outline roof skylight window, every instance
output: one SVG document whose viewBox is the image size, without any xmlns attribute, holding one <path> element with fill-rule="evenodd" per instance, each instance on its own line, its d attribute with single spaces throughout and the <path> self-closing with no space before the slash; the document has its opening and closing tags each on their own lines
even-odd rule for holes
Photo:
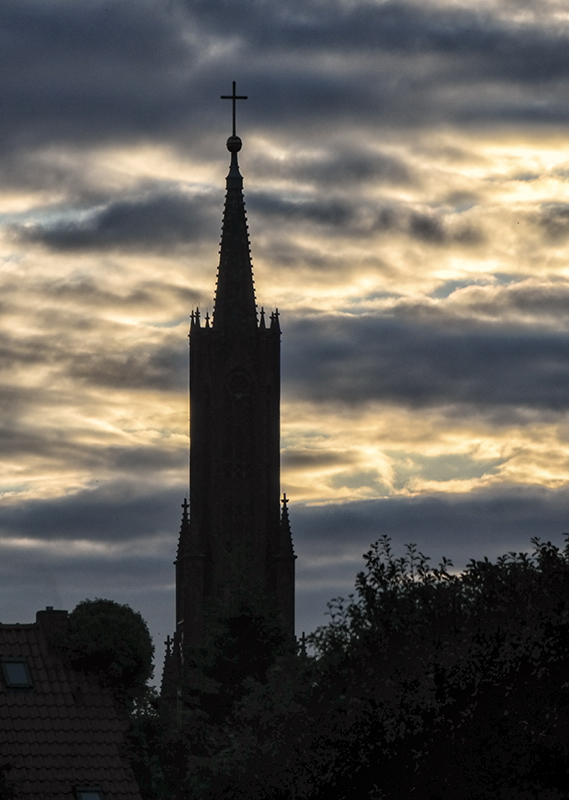
<svg viewBox="0 0 569 800">
<path fill-rule="evenodd" d="M 76 800 L 104 800 L 103 792 L 100 788 L 92 787 L 87 787 L 83 788 L 75 788 Z"/>
<path fill-rule="evenodd" d="M 29 689 L 33 687 L 30 671 L 25 658 L 2 658 L 0 661 L 3 679 L 7 688 L 16 689 Z"/>
</svg>

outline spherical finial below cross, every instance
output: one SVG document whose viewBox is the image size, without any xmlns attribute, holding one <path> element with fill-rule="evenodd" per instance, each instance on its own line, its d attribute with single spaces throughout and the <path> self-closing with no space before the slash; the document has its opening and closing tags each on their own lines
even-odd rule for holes
<svg viewBox="0 0 569 800">
<path fill-rule="evenodd" d="M 233 135 L 228 138 L 226 145 L 228 150 L 232 153 L 236 153 L 240 151 L 242 147 L 242 141 L 239 136 Z"/>
</svg>

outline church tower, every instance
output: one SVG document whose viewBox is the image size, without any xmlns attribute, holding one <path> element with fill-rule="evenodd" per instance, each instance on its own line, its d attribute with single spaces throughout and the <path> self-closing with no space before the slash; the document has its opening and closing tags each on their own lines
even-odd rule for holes
<svg viewBox="0 0 569 800">
<path fill-rule="evenodd" d="M 233 134 L 226 142 L 231 156 L 226 192 L 213 318 L 196 310 L 191 313 L 190 340 L 190 503 L 184 502 L 176 565 L 176 631 L 173 649 L 183 657 L 184 647 L 201 645 L 208 619 L 217 610 L 227 616 L 237 613 L 240 603 L 256 600 L 277 614 L 288 637 L 294 637 L 294 556 L 286 499 L 280 500 L 280 332 L 278 310 L 266 316 L 263 309 L 257 312 L 242 179 L 237 159 L 243 143 L 235 132 L 235 104 L 238 99 L 233 85 Z"/>
</svg>

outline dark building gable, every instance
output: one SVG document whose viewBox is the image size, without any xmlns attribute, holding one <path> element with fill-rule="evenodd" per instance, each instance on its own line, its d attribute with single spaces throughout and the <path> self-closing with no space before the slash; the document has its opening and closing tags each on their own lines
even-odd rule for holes
<svg viewBox="0 0 569 800">
<path fill-rule="evenodd" d="M 130 766 L 120 757 L 127 723 L 118 713 L 109 692 L 99 687 L 96 681 L 65 667 L 49 643 L 53 632 L 65 626 L 68 612 L 49 609 L 37 613 L 36 624 L 0 624 L 0 662 L 17 666 L 7 670 L 3 666 L 0 680 L 0 764 L 11 766 L 6 775 L 15 787 L 17 799 L 74 800 L 78 797 L 109 800 L 142 800 Z"/>
</svg>

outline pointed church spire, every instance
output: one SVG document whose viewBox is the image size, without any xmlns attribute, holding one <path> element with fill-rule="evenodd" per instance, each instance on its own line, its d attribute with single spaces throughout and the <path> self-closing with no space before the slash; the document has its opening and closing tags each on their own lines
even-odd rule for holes
<svg viewBox="0 0 569 800">
<path fill-rule="evenodd" d="M 288 503 L 289 501 L 285 493 L 283 493 L 283 497 L 280 501 L 282 505 L 281 520 L 281 526 L 284 531 L 290 532 L 290 522 L 288 510 Z"/>
<path fill-rule="evenodd" d="M 188 510 L 189 512 L 189 504 L 187 498 L 185 498 L 182 507 L 183 511 L 181 523 L 178 543 L 177 558 L 180 558 L 184 551 L 187 547 L 189 542 L 190 524 Z"/>
<path fill-rule="evenodd" d="M 289 501 L 285 492 L 280 502 L 282 503 L 282 508 L 280 522 L 280 532 L 279 555 L 282 556 L 296 559 L 294 552 L 289 514 L 288 509 L 288 503 Z"/>
<path fill-rule="evenodd" d="M 234 81 L 233 94 L 221 98 L 233 100 L 233 133 L 227 141 L 227 147 L 231 155 L 230 169 L 226 181 L 226 198 L 225 203 L 213 320 L 213 329 L 233 335 L 257 329 L 257 319 L 253 275 L 243 191 L 243 180 L 239 170 L 237 154 L 241 149 L 242 142 L 235 132 L 235 100 L 247 98 L 236 94 Z"/>
<path fill-rule="evenodd" d="M 226 617 L 237 613 L 243 600 L 254 603 L 260 596 L 267 609 L 278 613 L 284 631 L 292 643 L 294 635 L 294 559 L 286 496 L 280 512 L 280 329 L 278 312 L 257 315 L 249 241 L 238 156 L 242 143 L 235 130 L 235 103 L 239 98 L 233 83 L 233 131 L 227 142 L 231 160 L 227 184 L 213 320 L 195 308 L 190 317 L 190 502 L 184 501 L 176 564 L 176 632 L 169 658 L 176 663 L 178 688 L 184 683 L 184 672 L 191 669 L 192 649 L 206 646 L 211 626 L 219 615 Z"/>
<path fill-rule="evenodd" d="M 177 665 L 175 661 L 174 650 L 174 641 L 168 634 L 165 644 L 166 649 L 160 694 L 163 702 L 163 713 L 168 714 L 167 704 L 175 697 L 177 686 Z"/>
</svg>

